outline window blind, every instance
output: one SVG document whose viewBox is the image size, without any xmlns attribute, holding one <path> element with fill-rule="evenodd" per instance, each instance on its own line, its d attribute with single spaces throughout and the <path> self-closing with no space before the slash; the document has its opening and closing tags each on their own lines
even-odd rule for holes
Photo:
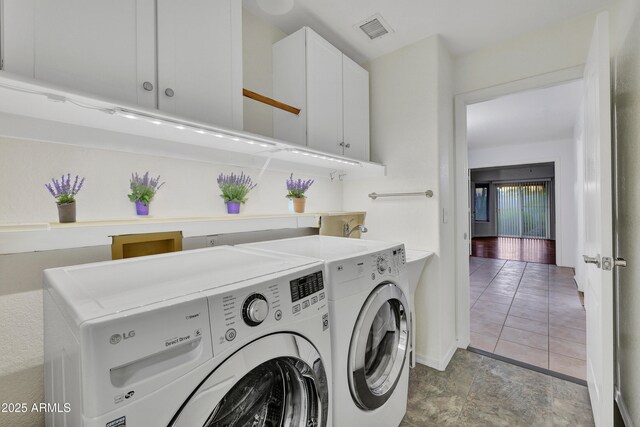
<svg viewBox="0 0 640 427">
<path fill-rule="evenodd" d="M 549 187 L 549 181 L 528 181 L 526 182 L 502 183 L 497 185 L 497 205 L 498 235 L 506 237 L 521 237 L 546 239 L 550 238 L 549 227 L 550 218 Z"/>
</svg>

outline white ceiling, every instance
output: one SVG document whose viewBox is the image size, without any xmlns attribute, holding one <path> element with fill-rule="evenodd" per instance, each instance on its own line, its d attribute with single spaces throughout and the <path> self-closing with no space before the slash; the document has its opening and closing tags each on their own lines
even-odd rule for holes
<svg viewBox="0 0 640 427">
<path fill-rule="evenodd" d="M 522 92 L 467 106 L 467 134 L 469 149 L 560 140 L 572 138 L 574 125 L 578 114 L 582 95 L 582 80 L 561 85 Z"/>
<path fill-rule="evenodd" d="M 293 9 L 287 14 L 276 16 L 266 14 L 257 5 L 256 0 L 243 0 L 243 7 L 252 13 L 264 18 L 289 35 L 303 26 L 309 26 L 357 62 L 361 63 L 393 51 L 435 34 L 441 35 L 451 53 L 455 56 L 495 44 L 506 39 L 527 33 L 590 12 L 603 9 L 611 4 L 612 0 L 399 0 L 296 0 Z M 379 12 L 395 32 L 372 42 L 355 25 Z"/>
</svg>

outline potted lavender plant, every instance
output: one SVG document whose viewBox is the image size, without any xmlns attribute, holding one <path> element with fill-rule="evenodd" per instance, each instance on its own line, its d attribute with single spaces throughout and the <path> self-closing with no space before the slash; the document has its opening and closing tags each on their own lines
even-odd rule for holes
<svg viewBox="0 0 640 427">
<path fill-rule="evenodd" d="M 127 195 L 131 202 L 135 202 L 137 215 L 144 216 L 149 215 L 149 205 L 156 193 L 166 182 L 159 183 L 160 176 L 153 178 L 149 178 L 149 172 L 147 171 L 141 178 L 137 173 L 132 173 L 130 181 L 131 194 Z"/>
<path fill-rule="evenodd" d="M 257 184 L 253 183 L 250 177 L 242 172 L 239 176 L 232 173 L 228 175 L 220 174 L 217 180 L 218 186 L 222 192 L 221 196 L 226 204 L 228 214 L 238 214 L 240 210 L 240 204 L 244 204 L 247 199 L 247 195 Z"/>
<path fill-rule="evenodd" d="M 286 186 L 288 193 L 286 197 L 290 199 L 293 203 L 293 208 L 296 213 L 304 213 L 305 207 L 306 198 L 305 193 L 310 187 L 314 182 L 314 180 L 304 180 L 300 179 L 294 180 L 292 172 L 289 179 L 286 182 Z"/>
<path fill-rule="evenodd" d="M 76 222 L 76 210 L 75 197 L 84 184 L 85 178 L 80 178 L 77 174 L 72 185 L 71 182 L 71 176 L 68 172 L 66 176 L 62 175 L 60 180 L 52 178 L 51 183 L 44 184 L 45 186 L 55 199 L 57 204 L 60 223 L 71 223 Z"/>
</svg>

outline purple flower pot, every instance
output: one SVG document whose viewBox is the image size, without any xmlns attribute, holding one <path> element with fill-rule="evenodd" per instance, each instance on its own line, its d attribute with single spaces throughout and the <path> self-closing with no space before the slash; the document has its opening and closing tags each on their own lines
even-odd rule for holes
<svg viewBox="0 0 640 427">
<path fill-rule="evenodd" d="M 228 201 L 227 203 L 226 201 L 228 215 L 229 214 L 239 214 L 240 210 L 240 202 L 234 202 Z"/>
<path fill-rule="evenodd" d="M 137 215 L 143 216 L 147 216 L 149 213 L 149 206 L 140 201 L 135 201 Z"/>
</svg>

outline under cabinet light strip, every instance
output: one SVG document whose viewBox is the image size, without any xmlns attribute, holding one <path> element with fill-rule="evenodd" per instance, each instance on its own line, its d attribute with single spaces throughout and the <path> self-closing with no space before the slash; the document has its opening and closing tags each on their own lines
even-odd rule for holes
<svg viewBox="0 0 640 427">
<path fill-rule="evenodd" d="M 216 128 L 174 119 L 165 118 L 150 114 L 137 111 L 120 108 L 114 108 L 111 113 L 122 117 L 134 120 L 138 119 L 145 120 L 151 123 L 159 125 L 167 125 L 180 130 L 189 130 L 204 135 L 208 134 L 220 138 L 225 138 L 251 145 L 257 145 L 265 148 L 278 146 L 276 143 L 271 142 L 260 139 L 249 139 L 240 137 L 232 133 L 228 133 Z"/>
<path fill-rule="evenodd" d="M 251 145 L 257 145 L 264 148 L 275 147 L 277 151 L 284 151 L 329 161 L 335 163 L 363 167 L 362 163 L 344 158 L 328 155 L 323 153 L 294 148 L 285 148 L 277 143 L 266 140 L 259 137 L 248 137 L 240 136 L 235 133 L 208 126 L 180 120 L 167 118 L 148 113 L 116 107 L 93 105 L 87 103 L 68 96 L 43 90 L 37 90 L 25 87 L 4 83 L 4 79 L 0 79 L 0 88 L 4 88 L 13 91 L 42 96 L 46 97 L 50 101 L 60 103 L 69 103 L 86 109 L 97 110 L 111 115 L 115 115 L 129 119 L 140 119 L 158 125 L 168 125 L 180 130 L 190 130 L 197 133 L 205 135 L 211 135 L 220 138 L 225 138 Z"/>
<path fill-rule="evenodd" d="M 295 148 L 287 148 L 285 151 L 293 153 L 329 161 L 354 166 L 362 166 L 360 162 L 345 159 L 345 158 L 336 157 L 321 153 Z"/>
</svg>

